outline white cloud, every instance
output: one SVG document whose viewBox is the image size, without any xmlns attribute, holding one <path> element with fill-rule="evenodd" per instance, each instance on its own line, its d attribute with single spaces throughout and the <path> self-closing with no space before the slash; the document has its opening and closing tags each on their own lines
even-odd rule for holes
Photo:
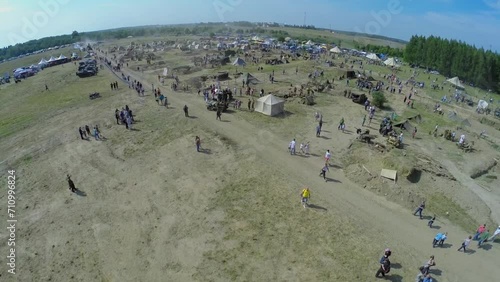
<svg viewBox="0 0 500 282">
<path fill-rule="evenodd" d="M 496 10 L 500 10 L 500 0 L 484 0 L 484 3 L 491 8 Z"/>
</svg>

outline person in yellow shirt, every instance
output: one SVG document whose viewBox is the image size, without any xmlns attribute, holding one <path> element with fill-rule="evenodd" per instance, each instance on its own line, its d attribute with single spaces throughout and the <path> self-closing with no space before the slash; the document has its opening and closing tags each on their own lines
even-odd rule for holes
<svg viewBox="0 0 500 282">
<path fill-rule="evenodd" d="M 307 187 L 303 189 L 301 193 L 301 203 L 305 209 L 308 204 L 308 202 L 310 198 L 310 191 L 308 187 Z"/>
</svg>

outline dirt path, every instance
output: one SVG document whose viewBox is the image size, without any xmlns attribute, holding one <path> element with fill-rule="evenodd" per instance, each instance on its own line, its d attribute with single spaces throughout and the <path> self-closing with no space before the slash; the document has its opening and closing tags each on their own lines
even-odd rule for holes
<svg viewBox="0 0 500 282">
<path fill-rule="evenodd" d="M 176 111 L 181 111 L 183 105 L 188 104 L 190 108 L 190 114 L 199 117 L 193 121 L 224 135 L 236 142 L 239 146 L 254 151 L 255 155 L 264 160 L 272 167 L 290 176 L 289 181 L 297 184 L 283 191 L 284 196 L 297 197 L 297 193 L 303 186 L 307 185 L 312 188 L 314 198 L 313 203 L 323 207 L 327 209 L 327 213 L 334 217 L 336 213 L 349 214 L 353 221 L 359 222 L 363 228 L 362 232 L 377 233 L 383 242 L 373 242 L 377 244 L 384 244 L 402 253 L 413 258 L 416 264 L 402 266 L 414 269 L 432 253 L 439 259 L 438 267 L 443 273 L 438 281 L 473 281 L 477 279 L 477 274 L 481 272 L 481 279 L 493 281 L 500 275 L 500 271 L 496 266 L 496 258 L 500 253 L 496 244 L 489 252 L 479 251 L 473 255 L 465 255 L 456 251 L 462 240 L 469 234 L 446 222 L 442 222 L 443 230 L 449 231 L 449 241 L 453 246 L 447 249 L 432 249 L 431 241 L 436 232 L 425 227 L 425 223 L 413 217 L 409 211 L 403 208 L 354 185 L 345 177 L 341 169 L 333 169 L 329 176 L 336 180 L 326 183 L 320 179 L 317 174 L 322 164 L 322 157 L 303 158 L 298 156 L 291 156 L 285 151 L 289 140 L 262 129 L 258 128 L 239 118 L 237 114 L 223 114 L 222 118 L 224 122 L 215 121 L 215 112 L 207 111 L 202 98 L 192 94 L 180 93 L 173 93 L 168 89 L 163 89 Z M 146 85 L 151 84 L 145 80 L 143 75 L 133 74 Z M 325 149 L 336 144 L 331 141 L 323 140 Z M 325 152 L 316 150 L 312 152 L 322 156 Z M 335 128 L 328 128 L 333 133 Z M 335 153 L 333 158 L 335 162 Z"/>
</svg>

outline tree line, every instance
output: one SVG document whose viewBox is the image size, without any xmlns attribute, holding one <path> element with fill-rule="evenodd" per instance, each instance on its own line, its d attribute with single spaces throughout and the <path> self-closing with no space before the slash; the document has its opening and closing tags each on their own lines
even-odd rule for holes
<svg viewBox="0 0 500 282">
<path fill-rule="evenodd" d="M 404 61 L 412 65 L 438 71 L 443 75 L 449 77 L 457 76 L 467 84 L 471 84 L 477 87 L 488 90 L 492 90 L 496 92 L 500 92 L 500 54 L 467 44 L 461 41 L 444 39 L 439 37 L 412 36 L 404 51 Z"/>
</svg>

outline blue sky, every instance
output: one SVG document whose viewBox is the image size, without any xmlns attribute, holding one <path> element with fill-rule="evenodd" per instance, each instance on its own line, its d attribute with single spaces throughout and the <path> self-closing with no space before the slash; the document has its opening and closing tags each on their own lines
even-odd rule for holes
<svg viewBox="0 0 500 282">
<path fill-rule="evenodd" d="M 457 39 L 487 49 L 500 50 L 500 0 L 264 0 L 120 0 L 0 0 L 0 47 L 43 37 L 62 34 L 68 34 L 75 30 L 80 32 L 128 26 L 204 22 L 239 21 L 266 22 L 270 21 L 292 24 L 303 24 L 306 12 L 306 24 L 341 30 L 371 33 L 408 40 L 413 34 L 438 36 Z"/>
</svg>

